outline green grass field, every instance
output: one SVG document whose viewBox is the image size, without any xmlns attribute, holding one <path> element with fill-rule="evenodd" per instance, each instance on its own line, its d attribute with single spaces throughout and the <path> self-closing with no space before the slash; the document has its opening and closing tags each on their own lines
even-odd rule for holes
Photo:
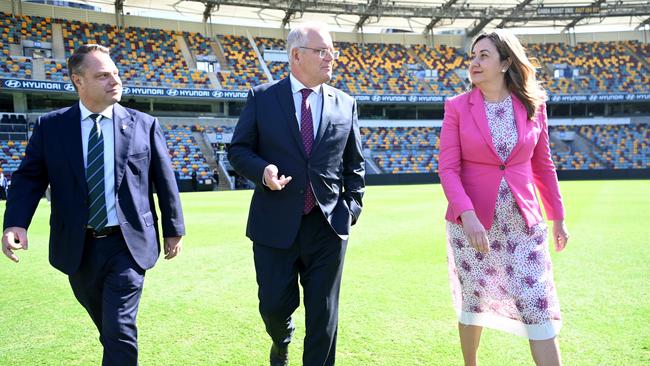
<svg viewBox="0 0 650 366">
<path fill-rule="evenodd" d="M 446 202 L 439 185 L 368 187 L 362 216 L 354 230 L 348 247 L 342 287 L 337 361 L 339 365 L 461 365 L 462 361 L 447 277 L 443 219 Z M 161 260 L 147 275 L 139 316 L 140 365 L 266 365 L 270 343 L 257 310 L 257 297 L 251 246 L 244 232 L 251 191 L 190 193 L 182 194 L 187 230 L 183 253 L 172 261 Z M 650 365 L 650 181 L 589 181 L 561 183 L 571 238 L 567 250 L 553 254 L 555 275 L 565 324 L 559 337 L 565 365 Z M 2 257 L 0 261 L 0 365 L 100 365 L 101 351 L 97 332 L 85 311 L 74 298 L 65 275 L 49 266 L 47 257 L 48 203 L 42 200 L 29 232 L 30 250 L 18 253 L 22 261 L 17 265 Z M 526 339 L 486 329 L 479 354 L 482 365 L 533 365 Z M 300 365 L 304 330 L 302 307 L 296 313 L 297 333 L 290 349 L 291 366 Z"/>
</svg>

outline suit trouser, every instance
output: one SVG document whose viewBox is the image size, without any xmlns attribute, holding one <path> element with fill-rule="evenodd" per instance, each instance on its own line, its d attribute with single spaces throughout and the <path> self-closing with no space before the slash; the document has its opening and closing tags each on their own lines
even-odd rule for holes
<svg viewBox="0 0 650 366">
<path fill-rule="evenodd" d="M 334 365 L 338 322 L 338 306 L 342 271 L 347 242 L 336 235 L 319 209 L 315 208 L 310 214 L 303 216 L 298 235 L 290 248 L 286 249 L 273 248 L 257 244 L 253 244 L 256 275 L 259 288 L 258 292 L 260 313 L 265 323 L 267 332 L 276 346 L 287 348 L 295 328 L 291 315 L 298 306 L 300 301 L 298 279 L 303 287 L 304 295 L 306 334 L 304 342 L 303 365 L 308 366 Z"/>
<path fill-rule="evenodd" d="M 102 365 L 106 366 L 113 365 L 137 365 L 138 352 L 136 318 L 144 281 L 145 271 L 137 265 L 130 253 L 121 234 L 117 233 L 113 235 L 95 239 L 87 235 L 80 269 L 74 274 L 69 276 L 69 280 L 74 293 L 80 304 L 86 309 L 100 333 L 100 341 L 104 347 Z"/>
</svg>

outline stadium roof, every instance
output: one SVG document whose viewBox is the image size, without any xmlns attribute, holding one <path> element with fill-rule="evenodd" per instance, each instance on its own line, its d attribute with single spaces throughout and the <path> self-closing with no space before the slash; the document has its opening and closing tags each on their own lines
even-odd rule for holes
<svg viewBox="0 0 650 366">
<path fill-rule="evenodd" d="M 213 23 L 276 27 L 288 26 L 293 22 L 316 20 L 326 22 L 335 30 L 374 33 L 391 29 L 410 31 L 420 33 L 447 31 L 462 31 L 471 36 L 483 29 L 503 27 L 512 28 L 523 28 L 525 32 L 539 32 L 550 33 L 571 30 L 578 31 L 611 31 L 641 29 L 650 29 L 650 0 L 501 0 L 497 1 L 481 0 L 311 0 L 93 0 L 84 3 L 101 7 L 105 11 L 114 11 L 121 8 L 125 14 L 201 21 L 205 19 Z"/>
</svg>

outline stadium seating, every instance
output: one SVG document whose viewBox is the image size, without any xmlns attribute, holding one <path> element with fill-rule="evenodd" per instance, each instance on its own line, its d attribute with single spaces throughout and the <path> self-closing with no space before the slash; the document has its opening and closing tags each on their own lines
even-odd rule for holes
<svg viewBox="0 0 650 366">
<path fill-rule="evenodd" d="M 609 125 L 581 126 L 577 132 L 592 142 L 595 146 L 593 152 L 603 161 L 607 168 L 616 169 L 650 168 L 650 129 L 648 125 L 644 124 L 639 124 L 635 125 Z"/>
<path fill-rule="evenodd" d="M 468 69 L 469 65 L 469 60 L 464 51 L 449 46 L 441 45 L 434 47 L 430 47 L 426 45 L 412 45 L 414 51 L 420 58 L 427 68 L 438 71 L 437 77 L 427 81 L 430 86 L 433 93 L 444 95 L 452 95 L 460 93 L 466 89 L 466 81 L 461 79 L 456 73 L 457 70 Z"/>
<path fill-rule="evenodd" d="M 631 169 L 650 168 L 650 129 L 647 124 L 632 125 L 551 126 L 551 131 L 573 131 L 584 138 L 589 147 L 589 151 L 577 148 L 570 142 L 560 144 L 550 143 L 554 162 L 558 170 Z M 384 173 L 399 174 L 437 172 L 438 167 L 440 127 L 361 127 L 361 132 L 363 148 L 370 149 L 374 161 Z M 212 173 L 192 134 L 193 130 L 210 134 L 233 133 L 233 126 L 208 126 L 196 125 L 163 127 L 174 169 L 178 172 L 180 179 L 190 179 L 192 172 L 196 171 L 199 179 L 212 178 Z M 0 141 L 0 167 L 5 174 L 10 174 L 17 168 L 25 150 L 26 141 L 10 141 Z M 13 126 L 6 115 L 0 125 Z"/>
<path fill-rule="evenodd" d="M 648 92 L 650 88 L 650 70 L 638 58 L 648 59 L 647 49 L 644 49 L 637 41 L 620 41 L 618 42 L 601 42 L 579 43 L 574 47 L 564 43 L 529 44 L 528 48 L 531 55 L 539 60 L 542 66 L 542 78 L 547 82 L 547 86 L 552 92 L 564 94 L 594 92 L 600 93 L 613 92 Z M 579 74 L 570 78 L 553 78 L 551 74 L 553 70 L 553 65 L 564 65 L 577 70 Z"/>
<path fill-rule="evenodd" d="M 418 61 L 408 52 L 405 46 L 398 44 L 378 44 L 370 43 L 365 45 L 346 42 L 336 42 L 335 46 L 341 53 L 340 57 L 336 64 L 332 84 L 337 87 L 352 94 L 371 93 L 383 94 L 388 93 L 403 94 L 424 92 L 425 88 L 415 77 L 407 72 L 408 65 L 417 65 Z"/>
<path fill-rule="evenodd" d="M 51 42 L 52 33 L 51 18 L 46 18 L 35 16 L 25 16 L 15 17 L 0 11 L 0 42 L 6 45 L 11 44 L 19 44 L 23 40 L 29 40 L 37 42 Z M 5 55 L 8 55 L 8 49 Z"/>
<path fill-rule="evenodd" d="M 575 145 L 574 141 L 566 141 L 556 144 L 552 138 L 550 144 L 553 160 L 557 170 L 563 170 L 599 169 L 605 169 L 606 167 L 601 161 L 601 160 L 591 154 L 580 151 L 573 145 Z M 550 126 L 549 131 L 552 137 L 556 133 L 576 132 L 577 126 Z M 586 143 L 590 143 L 588 140 Z"/>
<path fill-rule="evenodd" d="M 551 148 L 555 165 L 558 170 L 609 169 L 629 169 L 650 168 L 650 129 L 648 125 L 638 124 L 639 125 L 552 126 L 549 131 L 574 131 L 584 138 L 590 151 L 583 151 L 573 148 L 571 144 L 562 146 L 551 143 Z M 385 173 L 408 173 L 437 172 L 437 162 L 439 154 L 439 128 L 423 127 L 402 128 L 386 127 L 370 128 L 364 126 L 361 130 L 363 147 L 372 151 L 373 159 Z"/>
<path fill-rule="evenodd" d="M 212 178 L 212 173 L 196 141 L 192 135 L 192 128 L 188 126 L 172 126 L 168 127 L 164 127 L 163 131 L 171 157 L 174 170 L 179 173 L 179 179 L 190 179 L 194 170 L 197 174 L 198 179 L 203 179 Z"/>
<path fill-rule="evenodd" d="M 239 90 L 244 90 L 256 85 L 264 83 L 269 81 L 262 71 L 260 63 L 254 50 L 250 43 L 246 37 L 229 35 L 221 35 L 217 38 L 222 46 L 231 71 L 222 71 L 218 73 L 219 80 L 223 87 Z"/>
<path fill-rule="evenodd" d="M 45 75 L 48 80 L 64 82 L 70 80 L 68 75 L 67 66 L 65 63 L 54 60 L 46 59 L 44 62 Z"/>
<path fill-rule="evenodd" d="M 176 38 L 183 37 L 193 57 L 214 55 L 213 46 L 222 49 L 227 63 L 217 74 L 223 88 L 243 90 L 268 81 L 258 57 L 247 36 L 218 35 L 213 43 L 202 33 L 132 27 L 118 28 L 112 25 L 32 16 L 15 16 L 0 12 L 0 78 L 33 79 L 35 63 L 31 58 L 10 55 L 22 41 L 53 42 L 52 24 L 61 25 L 65 57 L 69 56 L 79 44 L 97 43 L 109 46 L 125 85 L 160 86 L 180 88 L 212 88 L 207 72 L 190 70 Z M 429 93 L 448 96 L 465 91 L 467 81 L 462 79 L 457 71 L 469 68 L 469 58 L 464 50 L 446 45 L 417 45 L 336 42 L 335 46 L 342 54 L 336 63 L 332 85 L 352 94 L 393 94 Z M 650 93 L 650 45 L 637 41 L 617 41 L 613 42 L 580 42 L 574 46 L 564 43 L 527 44 L 528 53 L 540 61 L 539 77 L 551 93 L 559 94 L 624 93 Z M 647 124 L 626 125 L 551 126 L 549 131 L 574 131 L 577 135 L 575 142 L 557 140 L 551 144 L 553 158 L 559 170 L 650 168 L 650 133 Z M 364 148 L 371 151 L 374 162 L 387 174 L 437 172 L 440 128 L 431 127 L 365 127 L 361 129 Z M 218 127 L 195 125 L 164 128 L 175 169 L 182 179 L 189 179 L 194 171 L 201 178 L 209 178 L 212 173 L 191 132 L 211 134 L 232 133 L 232 127 Z M 1 169 L 10 175 L 24 153 L 25 143 L 9 133 L 24 132 L 25 127 L 9 116 L 2 118 L 0 126 Z M 64 60 L 44 59 L 45 80 L 69 81 L 68 71 Z M 262 54 L 265 49 L 285 50 L 286 44 L 284 39 L 257 37 L 253 40 Z M 266 65 L 274 80 L 288 76 L 288 63 L 267 61 Z"/>
<path fill-rule="evenodd" d="M 196 32 L 183 32 L 183 35 L 186 41 L 187 46 L 194 55 L 198 56 L 202 56 L 215 55 L 210 45 L 210 41 L 206 38 L 200 33 Z"/>
<path fill-rule="evenodd" d="M 11 78 L 28 79 L 32 79 L 32 72 L 33 68 L 31 59 L 24 57 L 3 57 L 0 63 L 0 77 Z"/>
<path fill-rule="evenodd" d="M 108 46 L 111 50 L 111 55 L 120 70 L 123 82 L 128 85 L 159 86 L 182 88 L 208 88 L 210 84 L 206 72 L 197 70 L 190 70 L 182 55 L 176 41 L 176 32 L 172 31 L 144 28 L 126 27 L 122 29 L 109 25 L 66 20 L 62 21 L 64 42 L 66 46 L 66 56 L 70 55 L 78 45 L 88 43 L 96 43 Z"/>
<path fill-rule="evenodd" d="M 286 51 L 286 43 L 283 39 L 270 38 L 259 37 L 255 38 L 257 46 L 263 56 L 264 49 L 268 49 L 281 50 Z M 279 62 L 267 61 L 267 66 L 272 75 L 275 81 L 287 77 L 289 74 L 289 67 L 288 62 Z"/>
<path fill-rule="evenodd" d="M 66 58 L 81 44 L 94 43 L 105 45 L 111 48 L 112 56 L 120 71 L 124 83 L 131 85 L 176 87 L 177 88 L 211 88 L 206 72 L 197 70 L 190 70 L 182 56 L 176 41 L 177 32 L 164 30 L 129 27 L 119 29 L 112 25 L 66 20 L 24 16 L 14 17 L 0 12 L 0 22 L 3 26 L 0 31 L 0 48 L 3 58 L 2 66 L 0 66 L 0 76 L 5 77 L 31 79 L 32 75 L 32 66 L 31 59 L 22 57 L 10 57 L 9 44 L 20 44 L 21 40 L 29 40 L 45 42 L 52 42 L 52 22 L 61 24 Z M 45 59 L 45 74 L 47 80 L 60 81 L 69 81 L 65 62 L 61 60 L 51 60 Z M 198 54 L 205 54 L 207 45 L 197 33 L 182 32 L 186 39 L 191 40 L 191 49 Z"/>
<path fill-rule="evenodd" d="M 439 137 L 440 129 L 431 127 L 414 127 L 410 128 L 398 127 L 380 127 L 376 128 L 362 127 L 360 130 L 362 138 L 363 147 L 372 151 L 373 161 L 386 173 L 428 173 L 437 172 L 437 166 L 439 151 Z"/>
<path fill-rule="evenodd" d="M 10 177 L 13 172 L 17 169 L 25 153 L 25 149 L 28 141 L 13 141 L 15 140 L 1 141 L 0 139 L 0 172 L 4 173 L 5 175 Z"/>
<path fill-rule="evenodd" d="M 52 30 L 50 18 L 46 18 L 34 16 L 22 16 L 17 18 L 0 11 L 0 77 L 26 79 L 32 79 L 33 68 L 31 59 L 26 57 L 21 57 L 11 56 L 9 48 L 11 44 L 20 44 L 24 40 L 28 40 L 36 42 L 51 42 Z"/>
<path fill-rule="evenodd" d="M 211 84 L 206 72 L 189 69 L 175 38 L 183 36 L 193 57 L 213 55 L 213 51 L 207 38 L 202 33 L 130 27 L 119 29 L 112 25 L 30 16 L 14 16 L 0 12 L 0 51 L 3 61 L 0 67 L 0 77 L 32 79 L 33 70 L 31 59 L 22 57 L 10 57 L 9 44 L 20 44 L 21 40 L 52 42 L 52 23 L 58 23 L 62 26 L 66 58 L 81 44 L 91 42 L 108 45 L 121 72 L 124 83 L 130 85 L 200 88 L 210 88 Z M 443 45 L 431 46 L 415 45 L 336 42 L 334 46 L 342 52 L 336 66 L 332 83 L 339 88 L 352 94 L 371 93 L 387 94 L 432 93 L 438 95 L 451 95 L 464 91 L 466 82 L 455 71 L 468 68 L 468 55 L 461 49 Z M 613 42 L 581 42 L 573 46 L 563 43 L 528 44 L 529 54 L 539 60 L 541 65 L 539 76 L 552 94 L 624 92 L 650 92 L 650 69 L 647 62 L 650 58 L 650 45 L 637 41 L 617 41 Z M 219 35 L 217 40 L 224 52 L 228 65 L 216 75 L 225 88 L 242 90 L 267 81 L 256 53 L 245 36 Z M 66 81 L 68 76 L 63 60 L 45 60 L 45 75 L 47 80 Z M 265 48 L 285 49 L 285 41 L 281 39 L 258 37 L 254 40 L 262 53 Z M 288 76 L 288 64 L 284 62 L 266 62 L 274 80 Z M 567 69 L 566 75 L 555 77 L 554 71 Z M 426 69 L 434 71 L 433 75 L 425 75 Z"/>
</svg>

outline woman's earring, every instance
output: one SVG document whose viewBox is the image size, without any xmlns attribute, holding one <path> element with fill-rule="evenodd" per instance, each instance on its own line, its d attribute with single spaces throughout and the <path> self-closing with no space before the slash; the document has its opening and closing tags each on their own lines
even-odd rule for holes
<svg viewBox="0 0 650 366">
<path fill-rule="evenodd" d="M 502 69 L 501 72 L 504 73 L 508 70 L 506 69 Z"/>
</svg>

